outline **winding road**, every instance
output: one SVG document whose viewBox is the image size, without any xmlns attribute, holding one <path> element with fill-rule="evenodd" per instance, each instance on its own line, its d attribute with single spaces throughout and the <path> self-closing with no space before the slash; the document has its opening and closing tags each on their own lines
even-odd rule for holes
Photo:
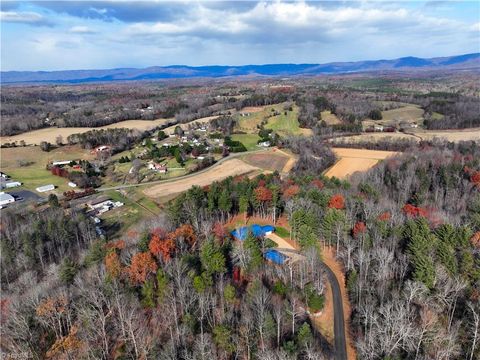
<svg viewBox="0 0 480 360">
<path fill-rule="evenodd" d="M 331 286 L 333 299 L 334 311 L 334 351 L 336 360 L 347 360 L 347 342 L 346 337 L 342 296 L 339 283 L 334 273 L 329 266 L 322 262 L 322 265 L 326 272 Z M 297 249 L 288 247 L 290 248 L 276 248 L 276 250 L 289 256 L 289 253 L 298 255 L 304 257 Z M 269 236 L 270 239 L 274 240 Z"/>
</svg>

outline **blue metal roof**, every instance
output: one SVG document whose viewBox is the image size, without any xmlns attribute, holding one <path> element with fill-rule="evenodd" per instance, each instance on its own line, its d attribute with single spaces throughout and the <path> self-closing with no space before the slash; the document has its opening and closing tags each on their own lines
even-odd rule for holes
<svg viewBox="0 0 480 360">
<path fill-rule="evenodd" d="M 265 259 L 273 262 L 280 265 L 283 265 L 288 258 L 288 257 L 274 249 L 269 249 L 264 253 L 264 257 Z"/>
<path fill-rule="evenodd" d="M 264 226 L 256 224 L 254 224 L 249 227 L 246 226 L 238 228 L 231 232 L 232 235 L 236 238 L 242 241 L 246 239 L 248 235 L 249 231 L 253 236 L 258 237 L 263 237 L 265 236 L 267 232 L 271 232 L 275 231 L 275 227 L 270 225 L 266 225 Z"/>
</svg>

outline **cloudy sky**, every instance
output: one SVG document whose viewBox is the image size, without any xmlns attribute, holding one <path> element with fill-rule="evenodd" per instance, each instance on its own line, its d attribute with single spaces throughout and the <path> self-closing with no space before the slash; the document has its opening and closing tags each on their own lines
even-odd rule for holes
<svg viewBox="0 0 480 360">
<path fill-rule="evenodd" d="M 135 1 L 1 1 L 1 70 L 36 70 L 91 69 L 180 64 L 191 65 L 231 65 L 277 63 L 316 63 L 395 58 L 405 56 L 431 57 L 480 52 L 480 1 L 316 1 L 312 2 L 260 1 L 155 1 L 143 2 Z"/>
</svg>

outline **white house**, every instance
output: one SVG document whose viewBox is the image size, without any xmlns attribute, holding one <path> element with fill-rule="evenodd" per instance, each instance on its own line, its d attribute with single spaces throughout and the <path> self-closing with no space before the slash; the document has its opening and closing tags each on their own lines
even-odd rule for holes
<svg viewBox="0 0 480 360">
<path fill-rule="evenodd" d="M 383 132 L 384 128 L 382 125 L 374 125 L 374 131 L 376 131 Z"/>
<path fill-rule="evenodd" d="M 36 188 L 36 191 L 40 192 L 44 192 L 51 191 L 55 189 L 55 186 L 52 184 L 48 184 L 50 185 L 41 186 Z"/>
<path fill-rule="evenodd" d="M 271 145 L 269 141 L 266 141 L 258 143 L 258 146 L 263 147 L 269 147 Z"/>
<path fill-rule="evenodd" d="M 11 195 L 7 193 L 1 192 L 0 193 L 0 206 L 3 206 L 7 204 L 15 202 L 15 198 Z"/>
<path fill-rule="evenodd" d="M 68 182 L 68 186 L 73 187 L 73 188 L 78 186 L 76 185 L 78 184 L 76 184 L 72 182 Z"/>
<path fill-rule="evenodd" d="M 8 177 L 8 175 L 2 172 L 0 172 L 0 177 L 4 178 L 5 179 L 9 178 Z"/>
</svg>

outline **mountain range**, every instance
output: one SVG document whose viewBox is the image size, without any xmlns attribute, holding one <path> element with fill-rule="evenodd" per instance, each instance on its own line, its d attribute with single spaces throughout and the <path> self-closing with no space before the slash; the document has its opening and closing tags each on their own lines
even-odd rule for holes
<svg viewBox="0 0 480 360">
<path fill-rule="evenodd" d="M 480 52 L 462 55 L 431 58 L 406 57 L 390 60 L 376 60 L 349 62 L 336 62 L 321 64 L 275 64 L 231 66 L 187 66 L 183 65 L 157 66 L 145 68 L 125 68 L 98 70 L 73 70 L 51 71 L 1 71 L 0 78 L 2 84 L 29 83 L 75 83 L 138 80 L 172 79 L 179 78 L 211 78 L 245 76 L 306 76 L 340 74 L 364 72 L 389 71 L 447 70 L 480 68 Z"/>
</svg>

